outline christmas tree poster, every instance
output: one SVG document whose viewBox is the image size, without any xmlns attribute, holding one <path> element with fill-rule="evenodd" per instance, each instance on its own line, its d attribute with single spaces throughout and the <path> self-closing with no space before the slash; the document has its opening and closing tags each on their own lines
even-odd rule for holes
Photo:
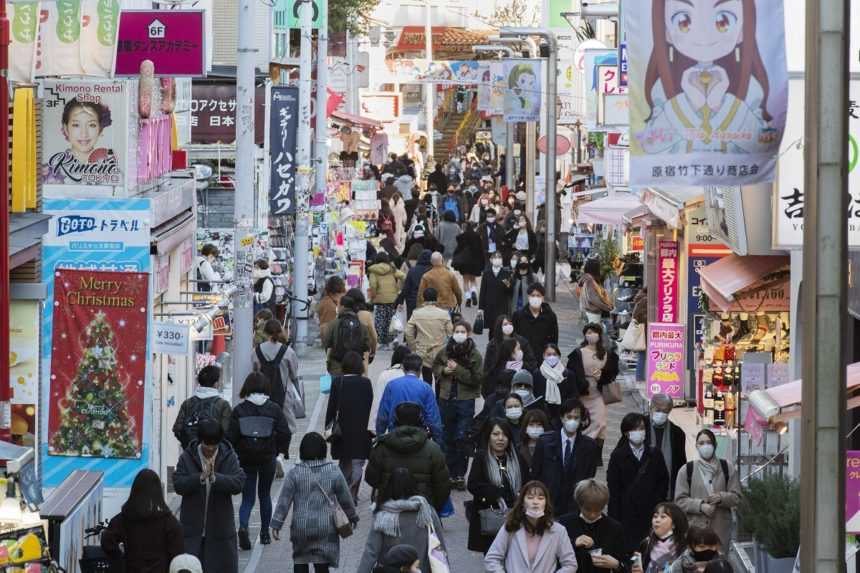
<svg viewBox="0 0 860 573">
<path fill-rule="evenodd" d="M 48 434 L 49 455 L 136 459 L 141 456 L 143 427 L 148 317 L 147 308 L 149 276 L 145 273 L 88 271 L 84 270 L 58 269 L 55 273 Z"/>
</svg>

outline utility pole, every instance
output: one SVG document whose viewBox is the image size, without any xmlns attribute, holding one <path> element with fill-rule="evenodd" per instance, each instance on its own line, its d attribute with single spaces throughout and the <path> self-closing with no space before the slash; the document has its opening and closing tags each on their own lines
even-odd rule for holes
<svg viewBox="0 0 860 573">
<path fill-rule="evenodd" d="M 434 157 L 434 148 L 435 144 L 434 131 L 434 126 L 435 84 L 427 82 L 424 86 L 425 105 L 427 140 L 427 158 Z M 430 0 L 425 0 L 425 56 L 427 61 L 428 69 L 433 60 L 432 43 L 432 13 Z M 437 190 L 444 195 L 447 190 Z M 447 158 L 441 157 L 437 161 L 443 161 Z"/>
<path fill-rule="evenodd" d="M 348 66 L 347 83 L 347 89 L 348 93 L 346 99 L 347 109 L 347 113 L 359 115 L 356 93 L 357 93 L 355 68 L 356 66 L 356 60 L 354 40 L 350 32 L 347 29 L 346 36 L 347 66 Z"/>
<path fill-rule="evenodd" d="M 806 15 L 804 183 L 805 187 L 802 308 L 804 323 L 802 364 L 801 533 L 801 570 L 805 572 L 826 573 L 845 571 L 845 456 L 846 362 L 848 340 L 846 295 L 848 271 L 847 222 L 848 203 L 848 102 L 850 15 L 850 0 L 806 0 Z"/>
<path fill-rule="evenodd" d="M 236 154 L 235 171 L 234 223 L 236 231 L 234 235 L 236 259 L 237 293 L 233 298 L 233 346 L 233 402 L 238 402 L 242 382 L 251 370 L 253 334 L 253 295 L 248 269 L 239 269 L 246 262 L 238 255 L 248 250 L 240 244 L 245 235 L 254 232 L 255 180 L 256 143 L 254 139 L 255 129 L 255 107 L 256 33 L 254 25 L 255 0 L 240 0 L 238 13 L 237 74 Z"/>
<path fill-rule="evenodd" d="M 320 0 L 319 4 L 321 12 L 320 17 L 321 21 L 317 38 L 317 80 L 315 148 L 316 154 L 316 192 L 324 195 L 326 190 L 328 167 L 328 137 L 327 112 L 328 65 L 327 61 L 328 53 L 328 32 L 327 28 L 328 20 L 328 0 Z"/>
<path fill-rule="evenodd" d="M 294 235 L 294 295 L 298 300 L 293 301 L 293 315 L 296 319 L 297 330 L 295 338 L 297 353 L 302 354 L 306 348 L 308 324 L 302 317 L 305 305 L 302 301 L 306 300 L 308 295 L 309 230 L 308 225 L 308 208 L 313 170 L 311 164 L 311 135 L 310 130 L 312 43 L 312 20 L 313 6 L 311 0 L 303 0 L 299 6 L 300 14 L 300 27 L 299 123 L 297 141 L 297 166 L 296 221 Z"/>
</svg>

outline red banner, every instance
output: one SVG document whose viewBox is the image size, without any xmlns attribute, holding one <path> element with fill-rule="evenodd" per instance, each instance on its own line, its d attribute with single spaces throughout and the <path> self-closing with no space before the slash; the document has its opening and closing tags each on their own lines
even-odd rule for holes
<svg viewBox="0 0 860 573">
<path fill-rule="evenodd" d="M 49 454 L 110 458 L 139 458 L 141 454 L 143 428 L 147 335 L 148 274 L 60 269 L 55 272 L 49 419 L 48 432 Z"/>
</svg>

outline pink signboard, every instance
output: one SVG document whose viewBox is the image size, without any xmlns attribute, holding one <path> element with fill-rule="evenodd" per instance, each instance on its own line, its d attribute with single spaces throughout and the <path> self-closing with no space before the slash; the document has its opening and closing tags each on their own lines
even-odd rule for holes
<svg viewBox="0 0 860 573">
<path fill-rule="evenodd" d="M 150 60 L 154 63 L 155 74 L 159 76 L 183 76 L 204 77 L 206 72 L 204 36 L 205 32 L 204 12 L 200 10 L 123 10 L 120 19 L 115 68 L 115 75 L 139 75 L 141 61 Z"/>
<path fill-rule="evenodd" d="M 674 323 L 679 320 L 678 305 L 678 291 L 679 279 L 678 274 L 679 250 L 678 241 L 660 240 L 658 246 L 658 274 L 657 321 L 664 323 Z"/>
<path fill-rule="evenodd" d="M 846 507 L 845 515 L 846 523 L 846 534 L 860 534 L 860 451 L 856 450 L 846 450 L 846 489 L 845 493 Z"/>
<path fill-rule="evenodd" d="M 647 355 L 647 394 L 649 398 L 655 394 L 662 393 L 673 399 L 684 399 L 685 363 L 685 326 L 681 324 L 655 323 L 649 323 L 648 328 Z"/>
</svg>

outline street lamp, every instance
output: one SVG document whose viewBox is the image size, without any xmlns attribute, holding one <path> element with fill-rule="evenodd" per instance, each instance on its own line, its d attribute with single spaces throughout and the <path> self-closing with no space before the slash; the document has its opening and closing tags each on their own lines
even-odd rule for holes
<svg viewBox="0 0 860 573">
<path fill-rule="evenodd" d="M 514 144 L 514 127 L 510 124 L 506 122 L 506 141 L 505 145 L 506 149 L 505 164 L 505 183 L 509 190 L 514 188 L 514 162 L 513 158 Z M 514 57 L 514 50 L 509 46 L 504 45 L 500 44 L 479 45 L 473 46 L 473 52 L 493 52 L 499 54 L 504 53 L 510 58 Z"/>
</svg>

